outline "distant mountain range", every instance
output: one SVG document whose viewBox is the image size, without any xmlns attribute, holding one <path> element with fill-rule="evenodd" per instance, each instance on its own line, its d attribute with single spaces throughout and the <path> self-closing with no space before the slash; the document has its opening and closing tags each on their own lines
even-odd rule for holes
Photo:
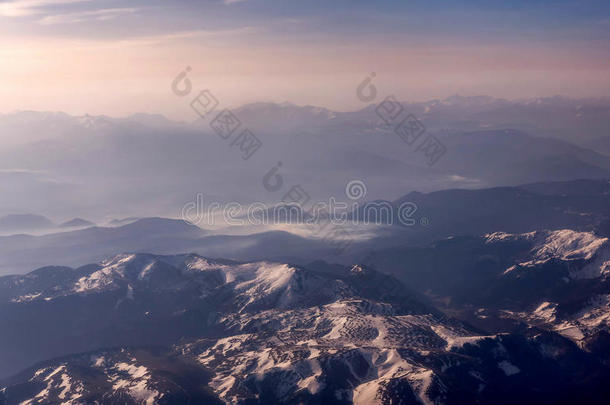
<svg viewBox="0 0 610 405">
<path fill-rule="evenodd" d="M 31 214 L 12 214 L 0 217 L 0 234 L 20 233 L 41 232 L 50 232 L 59 228 L 70 228 L 75 229 L 95 226 L 95 224 L 89 221 L 79 218 L 75 218 L 60 224 L 56 224 L 46 217 L 41 215 Z"/>
<path fill-rule="evenodd" d="M 425 226 L 411 226 L 409 230 L 420 238 L 430 234 L 436 239 L 440 237 L 460 235 L 478 235 L 499 230 L 510 232 L 526 232 L 531 230 L 569 228 L 584 230 L 596 229 L 610 216 L 610 180 L 577 180 L 566 182 L 535 183 L 513 187 L 501 187 L 473 190 L 457 189 L 437 191 L 430 193 L 411 192 L 393 201 L 389 202 L 394 209 L 394 218 L 399 216 L 398 208 L 404 203 L 414 203 L 418 208 L 412 218 L 418 223 L 425 219 Z M 352 216 L 365 221 L 368 204 L 363 204 Z M 400 225 L 399 221 L 392 222 Z"/>
<path fill-rule="evenodd" d="M 14 214 L 0 217 L 0 232 L 24 232 L 38 230 L 46 230 L 57 226 L 47 218 L 41 215 L 25 214 Z"/>
<path fill-rule="evenodd" d="M 82 228 L 94 226 L 96 225 L 94 223 L 84 219 L 80 218 L 75 218 L 73 219 L 60 224 L 59 227 L 62 228 Z"/>
<path fill-rule="evenodd" d="M 352 240 L 349 249 L 339 255 L 336 247 L 324 239 L 324 234 L 311 236 L 261 228 L 234 234 L 224 234 L 222 230 L 212 232 L 176 219 L 153 218 L 129 219 L 108 227 L 86 227 L 82 229 L 53 231 L 38 236 L 24 235 L 0 236 L 0 274 L 24 273 L 38 267 L 48 265 L 78 266 L 124 252 L 150 252 L 160 254 L 173 254 L 189 251 L 211 257 L 223 257 L 238 260 L 276 260 L 304 264 L 312 260 L 321 259 L 349 264 L 360 260 L 374 250 L 404 245 L 425 244 L 446 237 L 464 235 L 478 236 L 499 231 L 514 233 L 522 233 L 540 230 L 570 229 L 582 232 L 610 233 L 610 182 L 606 180 L 580 180 L 571 182 L 537 183 L 519 186 L 472 190 L 447 190 L 428 193 L 411 192 L 389 203 L 394 209 L 394 220 L 392 225 L 345 227 Z M 413 215 L 414 226 L 402 226 L 397 219 L 399 215 L 398 209 L 404 201 L 414 204 L 418 207 Z M 368 205 L 364 205 L 352 215 L 359 221 L 376 219 L 364 214 Z M 312 233 L 314 228 L 303 226 Z"/>
<path fill-rule="evenodd" d="M 243 202 L 261 201 L 277 203 L 292 185 L 300 184 L 316 200 L 344 197 L 344 186 L 354 178 L 365 182 L 371 199 L 395 199 L 405 190 L 434 191 L 450 188 L 477 188 L 585 178 L 610 178 L 610 150 L 605 147 L 610 116 L 610 100 L 573 100 L 560 97 L 521 101 L 509 101 L 483 97 L 454 97 L 422 103 L 402 103 L 405 110 L 415 115 L 425 126 L 427 135 L 433 135 L 445 145 L 448 152 L 431 168 L 424 154 L 405 142 L 378 116 L 375 104 L 353 112 L 337 112 L 317 107 L 267 103 L 250 104 L 233 110 L 241 123 L 240 131 L 248 127 L 264 144 L 250 160 L 244 160 L 236 145 L 219 137 L 210 126 L 210 120 L 187 123 L 172 122 L 160 116 L 140 114 L 120 119 L 101 116 L 74 117 L 61 113 L 23 112 L 0 116 L 0 132 L 8 135 L 0 147 L 0 180 L 11 193 L 6 193 L 0 203 L 0 216 L 16 212 L 44 212 L 51 216 L 93 218 L 121 213 L 127 216 L 174 216 L 199 192 L 218 202 L 234 201 Z M 282 162 L 283 190 L 271 194 L 262 185 L 262 179 L 277 162 Z"/>
</svg>

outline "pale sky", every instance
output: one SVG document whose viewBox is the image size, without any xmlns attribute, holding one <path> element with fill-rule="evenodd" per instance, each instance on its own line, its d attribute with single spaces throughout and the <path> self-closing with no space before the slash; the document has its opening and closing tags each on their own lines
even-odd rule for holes
<svg viewBox="0 0 610 405">
<path fill-rule="evenodd" d="M 138 112 L 160 113 L 178 119 L 193 119 L 185 99 L 179 99 L 170 92 L 170 82 L 188 65 L 195 89 L 210 89 L 226 107 L 254 101 L 284 101 L 348 110 L 364 107 L 355 95 L 355 88 L 371 71 L 376 73 L 376 85 L 382 93 L 413 101 L 447 97 L 452 94 L 473 95 L 483 94 L 508 98 L 526 98 L 559 94 L 576 97 L 610 96 L 610 1 L 529 0 L 501 1 L 401 0 L 364 1 L 214 0 L 0 0 L 0 113 L 21 110 L 46 110 L 122 116 Z"/>
</svg>

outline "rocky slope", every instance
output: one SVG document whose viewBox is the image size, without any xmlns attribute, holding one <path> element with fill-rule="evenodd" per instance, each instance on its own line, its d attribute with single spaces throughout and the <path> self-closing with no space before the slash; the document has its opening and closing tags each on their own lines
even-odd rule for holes
<svg viewBox="0 0 610 405">
<path fill-rule="evenodd" d="M 1 382 L 0 404 L 85 403 L 131 403 L 326 404 L 410 404 L 505 403 L 524 402 L 551 403 L 586 398 L 593 404 L 607 392 L 600 382 L 610 377 L 610 371 L 598 357 L 555 332 L 529 326 L 509 333 L 488 333 L 447 317 L 428 305 L 397 280 L 361 265 L 346 267 L 318 262 L 305 267 L 266 262 L 244 263 L 208 259 L 194 255 L 165 256 L 132 254 L 115 256 L 99 264 L 77 268 L 44 268 L 23 276 L 0 278 L 0 317 L 9 332 L 0 344 L 5 374 L 32 367 Z"/>
</svg>

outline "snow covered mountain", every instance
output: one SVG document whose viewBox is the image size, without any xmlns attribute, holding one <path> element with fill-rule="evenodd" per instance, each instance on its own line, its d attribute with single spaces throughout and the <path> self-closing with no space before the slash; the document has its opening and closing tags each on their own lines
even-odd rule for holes
<svg viewBox="0 0 610 405">
<path fill-rule="evenodd" d="M 480 237 L 458 237 L 446 239 L 422 248 L 397 248 L 379 251 L 364 261 L 369 264 L 390 272 L 402 280 L 411 288 L 424 291 L 438 304 L 451 310 L 457 316 L 475 325 L 495 332 L 512 330 L 524 323 L 531 326 L 559 333 L 579 346 L 608 358 L 610 330 L 610 244 L 607 238 L 594 233 L 563 229 L 552 231 L 537 231 L 520 234 L 497 232 Z"/>
<path fill-rule="evenodd" d="M 40 365 L 29 378 L 18 387 L 13 386 L 0 391 L 0 403 L 13 404 L 20 398 L 29 398 L 21 403 L 27 404 L 58 403 L 69 404 L 90 404 L 94 403 L 123 404 L 176 404 L 197 403 L 214 405 L 223 403 L 205 388 L 209 379 L 208 374 L 194 363 L 156 351 L 125 349 L 117 349 L 88 354 L 74 355 L 63 358 L 56 363 L 48 362 Z M 28 374 L 26 373 L 18 377 L 15 381 Z"/>
<path fill-rule="evenodd" d="M 557 332 L 581 346 L 592 346 L 610 337 L 610 244 L 607 238 L 599 237 L 590 232 L 575 232 L 568 229 L 550 232 L 536 232 L 518 235 L 496 233 L 488 236 L 488 243 L 502 242 L 507 239 L 530 241 L 533 246 L 530 251 L 531 256 L 507 268 L 501 276 L 511 284 L 533 283 L 544 278 L 547 287 L 539 289 L 538 299 L 528 299 L 522 301 L 525 311 L 504 310 L 502 317 L 524 321 L 532 325 L 541 326 Z"/>
<path fill-rule="evenodd" d="M 164 256 L 126 253 L 82 268 L 44 268 L 23 276 L 0 278 L 0 319 L 8 332 L 0 336 L 0 362 L 4 376 L 26 370 L 1 382 L 0 404 L 101 403 L 150 404 L 208 403 L 245 404 L 395 404 L 512 403 L 526 399 L 546 403 L 587 398 L 593 403 L 607 393 L 601 381 L 610 377 L 610 370 L 593 355 L 578 348 L 559 334 L 529 327 L 514 333 L 487 333 L 448 317 L 421 300 L 396 279 L 360 265 L 346 267 L 319 262 L 303 267 L 282 263 L 214 260 L 195 255 Z M 557 391 L 557 381 L 565 387 Z"/>
</svg>

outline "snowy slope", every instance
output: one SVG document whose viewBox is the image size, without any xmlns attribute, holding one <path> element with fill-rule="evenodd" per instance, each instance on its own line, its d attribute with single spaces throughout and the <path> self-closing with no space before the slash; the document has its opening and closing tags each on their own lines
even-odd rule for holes
<svg viewBox="0 0 610 405">
<path fill-rule="evenodd" d="M 0 312 L 10 333 L 1 336 L 0 353 L 6 365 L 16 364 L 15 359 L 29 359 L 30 365 L 50 357 L 62 356 L 39 364 L 1 383 L 0 404 L 76 404 L 80 403 L 183 404 L 200 397 L 200 403 L 251 404 L 402 404 L 498 403 L 503 398 L 519 401 L 541 393 L 555 399 L 554 383 L 585 371 L 591 376 L 585 381 L 566 382 L 566 387 L 587 388 L 592 395 L 599 396 L 599 379 L 609 377 L 608 371 L 555 332 L 541 333 L 531 329 L 519 334 L 484 333 L 450 318 L 422 302 L 395 279 L 360 265 L 346 267 L 318 262 L 306 267 L 270 262 L 240 263 L 191 255 L 163 256 L 143 254 L 124 254 L 78 269 L 50 267 L 26 275 L 0 278 Z M 45 332 L 46 352 L 39 339 L 27 340 L 22 324 L 34 324 Z M 592 324 L 606 322 L 604 316 L 593 309 L 580 316 Z M 534 312 L 540 317 L 551 317 L 555 308 L 551 303 Z M 509 395 L 502 391 L 507 384 L 520 387 Z M 166 348 L 151 351 L 135 348 L 154 345 Z M 23 338 L 11 341 L 11 332 Z M 607 299 L 595 307 L 607 306 Z"/>
</svg>

